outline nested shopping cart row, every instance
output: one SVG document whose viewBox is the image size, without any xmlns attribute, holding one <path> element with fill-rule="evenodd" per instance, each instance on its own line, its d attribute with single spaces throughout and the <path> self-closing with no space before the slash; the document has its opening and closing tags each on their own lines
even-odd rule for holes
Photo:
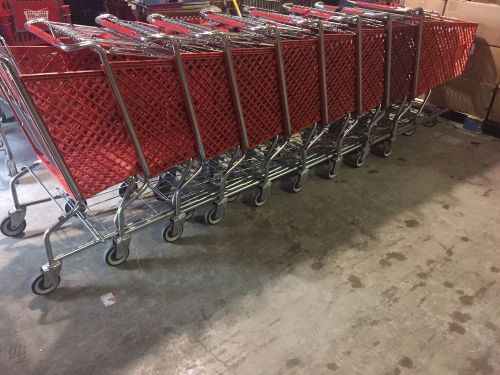
<svg viewBox="0 0 500 375">
<path fill-rule="evenodd" d="M 243 19 L 211 10 L 202 11 L 203 22 L 192 23 L 154 15 L 148 16 L 148 23 L 124 21 L 108 14 L 96 18 L 99 27 L 79 26 L 38 20 L 27 23 L 27 29 L 51 45 L 36 47 L 2 47 L 1 87 L 40 159 L 61 183 L 62 190 L 46 199 L 21 205 L 12 183 L 15 208 L 2 226 L 11 236 L 24 231 L 26 207 L 42 201 L 64 199 L 66 211 L 45 235 L 48 263 L 33 284 L 34 293 L 45 294 L 57 288 L 62 259 L 97 243 L 112 240 L 112 246 L 105 256 L 109 265 L 117 265 L 126 260 L 132 231 L 158 220 L 168 220 L 162 235 L 168 241 L 179 239 L 189 211 L 208 203 L 214 206 L 205 218 L 210 224 L 220 221 L 230 196 L 256 186 L 253 203 L 260 206 L 268 197 L 271 180 L 291 175 L 291 191 L 300 191 L 310 168 L 324 161 L 333 166 L 328 176 L 333 177 L 344 153 L 358 166 L 363 164 L 369 150 L 382 145 L 382 154 L 388 156 L 398 132 L 399 122 L 409 109 L 414 97 L 462 72 L 475 30 L 474 24 L 429 16 L 420 11 L 388 7 L 373 9 L 360 3 L 358 8 L 332 9 L 318 2 L 315 8 L 287 5 L 285 15 L 250 9 Z M 76 215 L 93 234 L 93 240 L 61 255 L 53 255 L 50 235 Z M 104 233 L 92 224 L 93 214 L 88 202 L 120 184 L 113 229 Z M 127 222 L 128 210 L 146 195 L 169 204 L 130 226 Z M 454 56 L 434 63 L 432 72 L 427 71 L 434 52 L 442 49 L 444 39 L 447 53 Z M 383 134 L 376 137 L 371 131 L 384 122 L 390 124 Z M 27 167 L 15 180 L 33 170 Z"/>
</svg>

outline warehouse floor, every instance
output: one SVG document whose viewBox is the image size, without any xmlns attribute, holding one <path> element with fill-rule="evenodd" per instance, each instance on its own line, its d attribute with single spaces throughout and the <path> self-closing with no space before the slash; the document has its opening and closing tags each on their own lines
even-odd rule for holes
<svg viewBox="0 0 500 375">
<path fill-rule="evenodd" d="M 44 298 L 31 294 L 30 285 L 44 259 L 41 232 L 57 216 L 50 204 L 28 211 L 26 238 L 14 240 L 0 236 L 0 365 L 2 374 L 439 374 L 500 374 L 500 140 L 483 135 L 475 136 L 439 123 L 437 129 L 420 128 L 412 138 L 400 137 L 394 154 L 387 161 L 371 156 L 363 169 L 356 170 L 345 167 L 334 182 L 311 177 L 302 193 L 293 195 L 275 189 L 267 205 L 257 210 L 235 201 L 222 224 L 214 227 L 188 223 L 183 237 L 177 244 L 165 244 L 160 237 L 160 223 L 134 235 L 130 260 L 119 268 L 109 268 L 102 260 L 103 247 L 86 251 L 64 262 L 60 289 Z M 0 208 L 3 213 L 11 206 L 3 169 Z M 116 304 L 105 308 L 99 297 L 111 291 L 116 298 Z M 8 125 L 8 135 L 20 149 L 19 131 Z M 77 241 L 79 234 L 66 230 L 68 242 Z M 31 191 L 35 184 L 22 185 Z"/>
</svg>

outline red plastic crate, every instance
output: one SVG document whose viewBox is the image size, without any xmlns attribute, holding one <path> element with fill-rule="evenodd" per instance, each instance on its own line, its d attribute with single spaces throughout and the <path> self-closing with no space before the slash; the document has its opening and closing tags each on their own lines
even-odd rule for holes
<svg viewBox="0 0 500 375">
<path fill-rule="evenodd" d="M 413 82 L 416 59 L 416 50 L 418 34 L 418 24 L 394 22 L 393 27 L 391 59 L 391 84 L 390 99 L 391 103 L 397 103 L 402 101 L 405 97 L 410 99 L 413 95 Z"/>
<path fill-rule="evenodd" d="M 338 34 L 325 34 L 325 52 L 329 117 L 330 122 L 336 121 L 350 113 L 355 112 L 356 108 L 356 36 L 353 34 L 340 33 Z"/>
<path fill-rule="evenodd" d="M 362 47 L 363 45 L 362 64 L 363 72 L 362 89 L 363 113 L 375 108 L 382 104 L 384 91 L 385 67 L 385 37 L 386 39 L 385 29 L 379 28 L 363 28 Z"/>
<path fill-rule="evenodd" d="M 321 120 L 321 92 L 320 83 L 318 40 L 285 40 L 283 43 L 284 67 L 290 116 L 292 134 L 299 132 Z"/>
<path fill-rule="evenodd" d="M 473 41 L 477 28 L 477 23 L 445 19 L 436 19 L 434 20 L 426 20 L 424 23 L 418 85 L 418 95 L 425 94 L 430 90 L 462 74 L 469 56 Z"/>
<path fill-rule="evenodd" d="M 282 112 L 275 52 L 273 48 L 266 47 L 261 48 L 233 49 L 232 54 L 242 107 L 244 117 L 249 141 L 249 147 L 254 148 L 258 145 L 263 143 L 284 132 L 282 117 Z"/>
<path fill-rule="evenodd" d="M 71 23 L 71 17 L 70 6 L 64 5 L 62 0 L 0 0 L 0 33 L 6 40 L 7 44 L 12 45 L 40 45 L 45 43 L 40 39 L 24 30 L 24 25 L 26 21 L 36 18 L 45 18 L 51 21 Z"/>
</svg>

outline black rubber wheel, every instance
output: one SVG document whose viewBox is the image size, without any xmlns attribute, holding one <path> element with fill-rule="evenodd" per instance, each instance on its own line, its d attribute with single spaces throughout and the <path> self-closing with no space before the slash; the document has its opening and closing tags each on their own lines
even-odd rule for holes
<svg viewBox="0 0 500 375">
<path fill-rule="evenodd" d="M 259 207 L 263 206 L 266 202 L 268 198 L 264 196 L 262 188 L 251 191 L 248 200 L 249 204 L 254 207 Z"/>
<path fill-rule="evenodd" d="M 392 143 L 391 141 L 383 141 L 383 142 L 376 144 L 371 147 L 371 152 L 375 155 L 379 157 L 387 158 L 391 155 L 393 150 Z"/>
<path fill-rule="evenodd" d="M 118 190 L 118 193 L 121 198 L 123 198 L 127 190 L 128 186 L 129 185 L 125 182 L 123 182 L 120 186 Z M 135 181 L 133 186 L 132 193 L 138 190 L 138 185 Z"/>
<path fill-rule="evenodd" d="M 218 211 L 215 206 L 211 207 L 205 211 L 204 218 L 204 223 L 210 225 L 215 225 L 220 223 L 223 219 L 225 215 L 225 207 L 223 206 L 220 207 Z"/>
<path fill-rule="evenodd" d="M 356 168 L 361 168 L 365 163 L 365 159 L 363 156 L 363 152 L 359 150 L 358 151 L 352 152 L 344 156 L 343 160 L 345 164 L 351 167 Z"/>
<path fill-rule="evenodd" d="M 323 165 L 319 165 L 316 169 L 316 173 L 318 177 L 325 179 L 332 179 L 336 177 L 337 175 L 335 168 L 335 163 L 327 163 Z"/>
<path fill-rule="evenodd" d="M 37 295 L 46 295 L 50 293 L 56 289 L 59 286 L 60 282 L 60 277 L 58 276 L 56 284 L 52 284 L 48 286 L 44 285 L 44 277 L 43 273 L 37 277 L 33 282 L 31 288 L 32 288 L 32 292 Z"/>
<path fill-rule="evenodd" d="M 183 225 L 181 226 L 179 231 L 178 233 L 174 233 L 173 231 L 173 227 L 172 222 L 168 222 L 170 223 L 163 229 L 162 234 L 162 238 L 163 238 L 165 242 L 174 242 L 176 241 L 182 236 L 183 232 Z"/>
<path fill-rule="evenodd" d="M 20 235 L 25 231 L 26 227 L 26 220 L 23 219 L 23 220 L 19 226 L 15 228 L 12 228 L 12 223 L 11 216 L 7 216 L 1 221 L 0 228 L 1 233 L 8 237 L 15 237 Z"/>
<path fill-rule="evenodd" d="M 436 117 L 435 117 L 431 119 L 422 123 L 425 127 L 432 127 L 436 126 L 438 122 L 438 118 Z"/>
<path fill-rule="evenodd" d="M 113 267 L 118 266 L 125 262 L 128 258 L 129 254 L 129 250 L 128 247 L 125 251 L 125 254 L 120 257 L 118 257 L 117 250 L 117 242 L 113 241 L 109 249 L 106 251 L 104 261 L 105 259 L 106 264 Z"/>
<path fill-rule="evenodd" d="M 412 124 L 414 125 L 407 131 L 402 134 L 406 136 L 411 136 L 415 134 L 417 130 L 417 128 L 416 124 Z"/>
<path fill-rule="evenodd" d="M 305 184 L 303 180 L 301 181 L 300 175 L 292 175 L 294 176 L 289 176 L 284 178 L 281 185 L 282 189 L 288 192 L 293 193 L 298 193 L 302 191 Z"/>
</svg>

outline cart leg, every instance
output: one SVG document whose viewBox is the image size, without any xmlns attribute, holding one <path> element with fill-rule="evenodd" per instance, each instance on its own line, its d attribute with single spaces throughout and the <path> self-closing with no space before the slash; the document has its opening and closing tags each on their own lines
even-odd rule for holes
<svg viewBox="0 0 500 375">
<path fill-rule="evenodd" d="M 45 295 L 55 290 L 58 286 L 60 282 L 60 273 L 62 266 L 62 261 L 59 259 L 55 259 L 53 253 L 50 239 L 51 235 L 70 219 L 75 216 L 85 208 L 82 204 L 78 203 L 71 211 L 60 216 L 55 224 L 44 232 L 44 242 L 48 263 L 41 267 L 41 274 L 32 282 L 32 292 L 38 295 Z"/>
<path fill-rule="evenodd" d="M 230 201 L 226 195 L 226 186 L 229 175 L 234 171 L 236 167 L 242 163 L 246 159 L 246 155 L 244 152 L 238 159 L 238 154 L 240 153 L 240 149 L 241 148 L 237 147 L 233 154 L 226 170 L 222 176 L 220 181 L 219 190 L 218 196 L 213 203 L 208 206 L 204 213 L 204 220 L 206 224 L 214 225 L 220 223 L 223 219 L 226 213 L 227 203 Z"/>
<path fill-rule="evenodd" d="M 187 213 L 182 210 L 181 203 L 181 194 L 187 185 L 202 172 L 204 163 L 203 163 L 193 172 L 191 171 L 194 160 L 191 159 L 182 173 L 180 180 L 177 184 L 176 188 L 172 197 L 172 204 L 174 208 L 174 216 L 169 219 L 169 222 L 162 231 L 162 237 L 167 242 L 174 242 L 182 236 L 184 225 L 187 218 Z"/>
<path fill-rule="evenodd" d="M 359 168 L 363 166 L 370 151 L 372 138 L 372 132 L 374 128 L 380 121 L 385 115 L 385 111 L 381 110 L 381 106 L 379 106 L 369 120 L 366 129 L 363 133 L 361 139 L 361 147 L 345 156 L 344 161 L 346 164 L 352 167 Z"/>
<path fill-rule="evenodd" d="M 268 151 L 267 152 L 261 167 L 261 182 L 256 190 L 255 189 L 249 197 L 249 203 L 253 206 L 258 207 L 263 206 L 268 199 L 270 195 L 271 187 L 271 182 L 269 178 L 271 163 L 279 154 L 288 143 L 288 139 L 285 139 L 280 145 L 280 136 L 277 136 L 273 141 Z"/>
<path fill-rule="evenodd" d="M 125 217 L 125 209 L 142 194 L 146 189 L 148 185 L 145 181 L 142 186 L 138 187 L 137 177 L 130 177 L 121 185 L 126 188 L 122 189 L 123 196 L 114 218 L 115 225 L 117 229 L 118 234 L 105 254 L 105 262 L 111 266 L 117 266 L 123 263 L 128 259 L 129 253 L 129 249 L 131 238 L 131 234 L 126 232 Z"/>
<path fill-rule="evenodd" d="M 318 175 L 323 178 L 327 179 L 331 179 L 335 178 L 338 174 L 340 170 L 343 158 L 343 154 L 342 150 L 345 138 L 357 125 L 359 121 L 358 117 L 353 121 L 351 121 L 351 115 L 348 115 L 342 122 L 339 127 L 335 129 L 334 150 L 334 157 L 327 160 L 327 161 L 324 165 L 320 165 L 318 169 Z"/>
</svg>

